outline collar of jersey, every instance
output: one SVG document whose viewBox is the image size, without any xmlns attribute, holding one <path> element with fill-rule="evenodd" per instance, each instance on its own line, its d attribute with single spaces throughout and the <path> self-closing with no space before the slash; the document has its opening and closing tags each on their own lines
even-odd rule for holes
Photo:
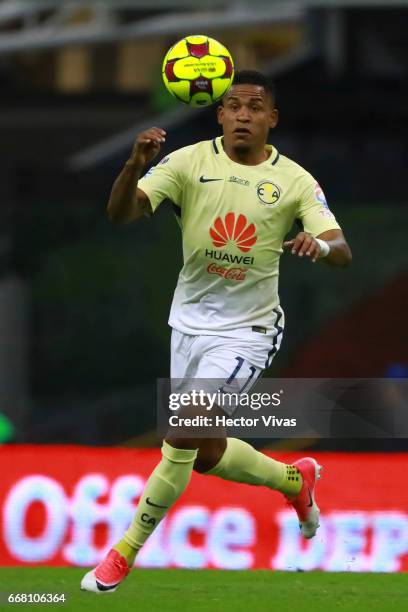
<svg viewBox="0 0 408 612">
<path fill-rule="evenodd" d="M 270 156 L 265 160 L 259 164 L 253 165 L 248 166 L 253 168 L 272 165 L 276 161 L 279 156 L 278 150 L 270 144 L 266 144 L 265 149 L 270 152 Z M 227 159 L 230 163 L 235 165 L 241 168 L 246 166 L 245 164 L 240 164 L 231 159 L 226 153 L 223 146 L 222 136 L 220 136 L 215 139 L 216 141 L 216 145 L 220 155 L 225 159 Z"/>
</svg>

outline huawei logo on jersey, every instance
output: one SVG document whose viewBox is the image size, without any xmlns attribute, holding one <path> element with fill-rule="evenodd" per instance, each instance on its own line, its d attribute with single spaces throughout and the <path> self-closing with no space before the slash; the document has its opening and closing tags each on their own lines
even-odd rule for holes
<svg viewBox="0 0 408 612">
<path fill-rule="evenodd" d="M 217 247 L 223 247 L 229 242 L 233 242 L 241 252 L 249 252 L 258 239 L 255 233 L 256 229 L 253 223 L 248 224 L 246 216 L 242 214 L 236 215 L 232 212 L 226 214 L 224 219 L 218 217 L 209 231 L 211 237 L 213 241 L 213 245 Z"/>
</svg>

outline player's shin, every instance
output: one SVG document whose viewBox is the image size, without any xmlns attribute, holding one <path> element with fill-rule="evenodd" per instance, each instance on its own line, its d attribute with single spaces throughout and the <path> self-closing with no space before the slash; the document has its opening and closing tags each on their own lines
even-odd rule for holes
<svg viewBox="0 0 408 612">
<path fill-rule="evenodd" d="M 129 567 L 133 565 L 137 553 L 173 504 L 176 502 L 187 486 L 190 480 L 194 462 L 197 456 L 197 450 L 179 449 L 174 448 L 164 441 L 162 448 L 162 459 L 150 476 L 138 504 L 137 510 L 131 525 L 122 538 L 113 548 L 119 552 L 126 558 Z"/>
<path fill-rule="evenodd" d="M 215 467 L 205 474 L 215 475 L 227 480 L 245 483 L 255 485 L 263 485 L 281 492 L 286 495 L 291 496 L 297 495 L 301 489 L 302 485 L 302 477 L 296 466 L 282 463 L 271 458 L 256 450 L 252 446 L 241 440 L 233 438 L 228 438 L 226 449 L 221 459 Z"/>
</svg>

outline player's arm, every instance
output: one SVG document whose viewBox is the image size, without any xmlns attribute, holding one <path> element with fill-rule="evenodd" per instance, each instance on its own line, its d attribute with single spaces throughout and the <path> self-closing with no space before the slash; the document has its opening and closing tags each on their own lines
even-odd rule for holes
<svg viewBox="0 0 408 612">
<path fill-rule="evenodd" d="M 128 223 L 144 216 L 152 216 L 152 209 L 150 201 L 148 197 L 142 190 L 136 187 L 146 165 L 150 163 L 158 154 L 162 145 L 165 141 L 165 131 L 157 127 L 153 127 L 139 134 L 136 139 L 131 156 L 115 181 L 112 188 L 107 208 L 109 220 L 115 223 Z"/>
<path fill-rule="evenodd" d="M 293 239 L 283 243 L 284 248 L 291 251 L 292 254 L 301 257 L 307 257 L 313 262 L 320 258 L 331 266 L 346 267 L 352 262 L 352 256 L 350 248 L 346 241 L 342 230 L 338 229 L 334 229 L 323 232 L 316 237 L 306 232 L 301 232 Z M 329 249 L 327 254 L 323 251 L 327 252 L 327 248 Z"/>
<path fill-rule="evenodd" d="M 304 231 L 299 232 L 295 238 L 284 242 L 284 248 L 290 250 L 294 256 L 307 258 L 314 262 L 321 259 L 330 265 L 340 267 L 347 267 L 351 262 L 352 258 L 351 251 L 346 241 L 343 233 L 328 205 L 322 189 L 312 175 L 305 172 L 298 181 L 298 206 L 295 217 L 303 224 Z"/>
</svg>

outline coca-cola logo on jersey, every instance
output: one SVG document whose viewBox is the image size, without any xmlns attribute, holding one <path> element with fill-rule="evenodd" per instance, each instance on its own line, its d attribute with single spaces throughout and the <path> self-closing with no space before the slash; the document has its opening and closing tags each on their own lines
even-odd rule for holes
<svg viewBox="0 0 408 612">
<path fill-rule="evenodd" d="M 214 263 L 210 263 L 207 268 L 207 272 L 211 274 L 216 274 L 226 279 L 237 281 L 241 281 L 245 280 L 246 276 L 247 269 L 237 267 L 227 268 L 223 266 Z"/>
<path fill-rule="evenodd" d="M 228 244 L 235 246 L 242 252 L 246 253 L 250 251 L 257 241 L 256 228 L 253 223 L 249 223 L 247 217 L 243 214 L 236 215 L 234 212 L 228 212 L 224 218 L 218 217 L 209 231 L 214 246 L 219 248 L 224 247 Z"/>
</svg>

